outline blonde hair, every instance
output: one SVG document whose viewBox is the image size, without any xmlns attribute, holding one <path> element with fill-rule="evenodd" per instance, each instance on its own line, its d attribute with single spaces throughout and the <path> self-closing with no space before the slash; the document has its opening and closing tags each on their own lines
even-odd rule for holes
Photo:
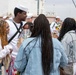
<svg viewBox="0 0 76 75">
<path fill-rule="evenodd" d="M 7 38 L 6 27 L 6 21 L 2 20 L 0 20 L 0 36 L 1 40 L 2 48 L 4 48 L 4 46 L 8 44 Z"/>
<path fill-rule="evenodd" d="M 4 48 L 4 46 L 8 44 L 7 36 L 6 29 L 6 21 L 2 20 L 0 20 L 0 36 L 2 48 Z M 4 58 L 3 63 L 4 64 L 6 71 L 8 69 L 10 62 L 10 58 L 9 54 Z"/>
</svg>

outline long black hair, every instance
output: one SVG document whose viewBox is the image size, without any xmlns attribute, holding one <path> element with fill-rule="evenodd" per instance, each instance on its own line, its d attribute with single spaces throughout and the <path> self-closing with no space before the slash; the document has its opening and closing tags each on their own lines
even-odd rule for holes
<svg viewBox="0 0 76 75">
<path fill-rule="evenodd" d="M 76 24 L 74 19 L 72 18 L 68 18 L 70 17 L 66 18 L 63 22 L 60 32 L 59 37 L 58 36 L 59 41 L 61 41 L 63 37 L 67 32 L 72 30 L 76 30 Z"/>
<path fill-rule="evenodd" d="M 41 42 L 42 56 L 42 66 L 44 74 L 45 75 L 49 75 L 51 70 L 50 66 L 51 68 L 51 63 L 53 63 L 53 48 L 52 39 L 51 35 L 49 22 L 44 14 L 40 14 L 34 21 L 34 27 L 32 32 L 31 37 L 37 37 L 41 35 Z"/>
</svg>

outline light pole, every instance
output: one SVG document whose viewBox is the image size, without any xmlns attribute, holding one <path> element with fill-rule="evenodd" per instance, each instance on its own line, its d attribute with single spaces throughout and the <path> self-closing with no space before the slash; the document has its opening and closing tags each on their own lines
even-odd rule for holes
<svg viewBox="0 0 76 75">
<path fill-rule="evenodd" d="M 37 0 L 37 15 L 39 15 L 39 0 Z"/>
</svg>

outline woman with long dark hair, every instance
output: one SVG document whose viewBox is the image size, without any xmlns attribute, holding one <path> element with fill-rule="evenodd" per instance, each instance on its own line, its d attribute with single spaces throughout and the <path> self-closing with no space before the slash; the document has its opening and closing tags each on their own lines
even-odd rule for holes
<svg viewBox="0 0 76 75">
<path fill-rule="evenodd" d="M 60 32 L 59 39 L 58 37 L 59 41 L 61 41 L 62 44 L 65 49 L 66 54 L 67 54 L 69 64 L 68 62 L 68 65 L 63 69 L 65 70 L 67 75 L 75 75 L 73 71 L 73 66 L 76 62 L 76 23 L 74 19 L 69 17 L 67 18 L 63 21 L 63 22 Z"/>
<path fill-rule="evenodd" d="M 65 66 L 67 63 L 67 58 L 65 54 L 64 50 L 61 44 L 58 40 L 54 38 L 53 40 L 52 37 L 50 34 L 51 33 L 50 31 L 50 27 L 49 22 L 45 15 L 41 14 L 34 20 L 34 27 L 30 38 L 28 38 L 25 40 L 24 41 L 21 46 L 19 50 L 19 52 L 16 58 L 15 62 L 15 66 L 17 70 L 22 74 L 20 75 L 60 75 L 59 72 L 59 66 Z"/>
</svg>

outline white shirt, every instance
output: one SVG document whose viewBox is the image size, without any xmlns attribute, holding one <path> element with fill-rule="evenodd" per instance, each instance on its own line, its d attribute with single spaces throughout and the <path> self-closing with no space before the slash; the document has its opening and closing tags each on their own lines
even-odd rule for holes
<svg viewBox="0 0 76 75">
<path fill-rule="evenodd" d="M 17 45 L 18 41 L 19 37 L 18 39 L 19 33 L 17 33 L 17 34 L 12 40 L 9 44 L 11 44 L 13 48 L 12 55 L 12 57 L 16 57 L 17 53 L 18 53 L 18 49 Z M 14 24 L 11 20 L 6 20 L 6 21 L 9 25 L 10 30 L 8 36 L 7 35 L 8 39 L 9 40 L 17 31 L 17 30 Z M 17 27 L 19 28 L 20 27 L 20 23 L 16 23 Z"/>
<path fill-rule="evenodd" d="M 57 29 L 55 27 L 58 25 L 54 22 L 52 22 L 50 26 L 51 33 L 52 32 Z"/>
<path fill-rule="evenodd" d="M 61 24 L 58 22 L 52 22 L 50 26 L 50 30 L 52 33 L 56 33 L 59 37 L 59 33 Z"/>
</svg>

